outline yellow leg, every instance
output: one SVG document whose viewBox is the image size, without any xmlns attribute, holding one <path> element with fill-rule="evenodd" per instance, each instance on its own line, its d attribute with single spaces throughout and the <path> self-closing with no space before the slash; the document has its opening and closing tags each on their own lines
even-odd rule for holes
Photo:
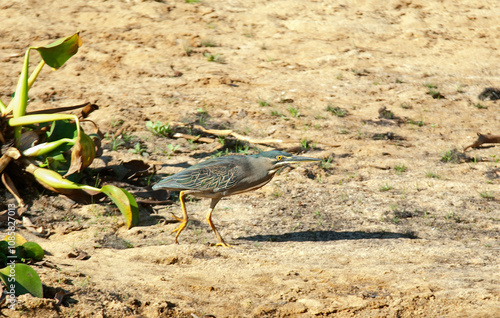
<svg viewBox="0 0 500 318">
<path fill-rule="evenodd" d="M 220 234 L 218 232 L 211 219 L 211 216 L 214 209 L 216 205 L 219 201 L 221 199 L 214 199 L 216 198 L 212 199 L 210 206 L 210 208 L 206 216 L 206 219 L 208 223 L 214 232 L 218 240 L 218 243 L 215 245 L 218 246 L 230 247 L 230 245 L 226 243 L 225 242 L 222 238 Z"/>
<path fill-rule="evenodd" d="M 181 191 L 179 196 L 181 204 L 182 211 L 183 213 L 183 217 L 182 219 L 177 217 L 172 213 L 173 217 L 181 223 L 176 229 L 172 231 L 172 233 L 177 232 L 176 236 L 175 237 L 175 243 L 178 244 L 178 237 L 182 231 L 186 226 L 188 221 L 188 218 L 184 200 L 186 195 L 185 191 Z"/>
</svg>

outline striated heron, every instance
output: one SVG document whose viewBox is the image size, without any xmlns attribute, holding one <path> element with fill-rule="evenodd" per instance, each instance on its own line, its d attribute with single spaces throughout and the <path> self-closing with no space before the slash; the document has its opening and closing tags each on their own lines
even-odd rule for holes
<svg viewBox="0 0 500 318">
<path fill-rule="evenodd" d="M 191 195 L 201 197 L 211 198 L 210 208 L 206 216 L 206 220 L 214 232 L 218 240 L 216 245 L 229 246 L 221 237 L 211 219 L 212 212 L 221 198 L 254 190 L 259 189 L 270 181 L 279 169 L 293 163 L 322 161 L 319 159 L 306 157 L 294 156 L 286 152 L 274 150 L 265 152 L 255 155 L 233 155 L 215 158 L 199 163 L 160 181 L 153 186 L 153 190 L 164 189 L 176 191 L 180 191 L 180 200 L 183 214 L 183 218 L 173 217 L 182 223 L 171 233 L 176 232 L 175 243 L 178 243 L 178 237 L 188 222 L 188 217 L 185 205 L 185 195 Z"/>
</svg>

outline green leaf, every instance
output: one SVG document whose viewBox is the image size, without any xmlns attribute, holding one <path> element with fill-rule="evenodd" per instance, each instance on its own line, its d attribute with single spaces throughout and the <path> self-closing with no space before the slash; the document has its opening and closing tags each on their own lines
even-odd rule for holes
<svg viewBox="0 0 500 318">
<path fill-rule="evenodd" d="M 43 298 L 43 293 L 42 284 L 38 275 L 34 269 L 29 266 L 25 264 L 16 263 L 8 266 L 0 270 L 0 278 L 6 286 L 4 292 L 7 291 L 8 293 L 13 292 L 17 296 L 24 294 L 29 293 L 36 297 Z"/>
<path fill-rule="evenodd" d="M 5 254 L 4 253 L 0 253 L 0 268 L 4 268 L 7 264 L 7 258 Z"/>
<path fill-rule="evenodd" d="M 46 64 L 53 68 L 57 69 L 61 67 L 67 60 L 77 53 L 79 48 L 83 44 L 79 36 L 79 32 L 75 34 L 58 40 L 48 45 L 40 47 L 34 47 L 41 55 Z"/>
<path fill-rule="evenodd" d="M 4 115 L 6 111 L 7 106 L 0 100 L 0 111 L 1 115 Z"/>
<path fill-rule="evenodd" d="M 22 260 L 20 261 L 25 262 L 26 254 L 26 252 L 22 246 L 17 246 L 15 249 L 15 254 L 14 254 L 18 260 Z"/>
<path fill-rule="evenodd" d="M 11 118 L 9 121 L 9 126 L 22 126 L 42 123 L 63 120 L 75 120 L 79 124 L 78 116 L 69 114 L 55 113 L 57 114 L 39 114 L 23 115 L 25 116 Z M 77 129 L 79 127 L 77 124 Z"/>
<path fill-rule="evenodd" d="M 77 127 L 74 121 L 66 119 L 64 120 L 59 120 L 52 123 L 50 129 L 46 134 L 48 142 L 52 141 L 56 141 L 65 138 L 73 139 L 77 137 L 78 133 Z M 64 151 L 69 150 L 72 146 L 72 145 L 64 149 Z"/>
<path fill-rule="evenodd" d="M 67 160 L 63 153 L 58 153 L 60 154 L 57 154 L 52 157 L 48 156 L 52 154 L 50 154 L 46 156 L 44 162 L 39 164 L 39 167 L 46 168 L 50 168 L 50 169 L 55 171 L 62 175 L 66 172 L 69 165 L 67 164 Z M 75 180 L 70 180 L 73 181 Z"/>
<path fill-rule="evenodd" d="M 9 255 L 10 253 L 10 251 L 9 246 L 7 241 L 3 240 L 1 241 L 0 242 L 0 254 Z"/>
<path fill-rule="evenodd" d="M 8 110 L 12 106 L 13 117 L 16 118 L 23 116 L 26 112 L 28 97 L 28 77 L 29 61 L 29 57 L 30 49 L 28 49 L 25 54 L 25 57 L 22 70 L 19 78 L 14 97 L 9 104 Z M 21 129 L 15 129 L 20 130 Z M 18 136 L 15 137 L 18 138 Z"/>
<path fill-rule="evenodd" d="M 32 260 L 38 261 L 43 259 L 44 255 L 44 251 L 40 246 L 40 245 L 35 242 L 27 242 L 22 245 L 25 251 L 25 258 L 34 259 Z"/>
<path fill-rule="evenodd" d="M 25 156 L 35 157 L 45 155 L 53 151 L 62 145 L 67 144 L 72 145 L 75 143 L 75 139 L 63 138 L 58 140 L 50 142 L 46 142 L 29 148 L 23 151 L 22 154 Z"/>
<path fill-rule="evenodd" d="M 6 110 L 7 114 L 12 109 L 14 119 L 24 116 L 26 112 L 28 97 L 28 76 L 29 56 L 30 50 L 29 48 L 25 54 L 25 59 L 23 65 L 22 71 L 20 75 L 16 89 L 15 95 L 9 104 Z M 16 143 L 16 147 L 19 147 L 20 143 L 20 139 L 22 130 L 22 127 L 14 127 L 14 136 Z"/>
<path fill-rule="evenodd" d="M 49 169 L 39 167 L 31 163 L 24 169 L 29 173 L 33 174 L 37 181 L 38 182 L 49 190 L 64 194 L 67 193 L 72 193 L 75 189 L 79 190 L 83 190 L 97 193 L 102 191 L 100 189 L 90 186 L 83 184 L 79 184 L 64 178 L 57 172 Z"/>
<path fill-rule="evenodd" d="M 101 192 L 106 194 L 115 204 L 118 208 L 126 220 L 127 228 L 129 229 L 137 224 L 139 220 L 138 206 L 133 196 L 129 192 L 125 190 L 112 185 L 106 185 L 101 188 Z"/>
<path fill-rule="evenodd" d="M 44 161 L 50 169 L 56 171 L 62 175 L 65 175 L 70 166 L 70 155 L 66 153 L 73 147 L 74 143 L 73 144 L 69 143 L 62 144 L 52 151 L 44 155 Z M 70 120 L 60 120 L 52 123 L 50 129 L 47 133 L 47 142 L 56 142 L 67 139 L 77 140 L 78 131 L 75 122 L 70 122 Z M 79 178 L 71 178 L 72 181 L 79 181 Z"/>
</svg>

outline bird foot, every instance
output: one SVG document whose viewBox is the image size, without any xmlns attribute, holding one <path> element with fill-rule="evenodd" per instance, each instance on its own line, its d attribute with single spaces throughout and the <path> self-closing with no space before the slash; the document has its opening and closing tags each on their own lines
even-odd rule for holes
<svg viewBox="0 0 500 318">
<path fill-rule="evenodd" d="M 185 220 L 176 216 L 175 215 L 173 212 L 170 212 L 173 218 L 179 222 L 183 222 Z"/>
<path fill-rule="evenodd" d="M 227 248 L 231 248 L 232 246 L 224 242 L 218 242 L 220 243 L 216 243 L 215 246 L 222 246 Z"/>
<path fill-rule="evenodd" d="M 184 222 L 180 221 L 182 222 L 181 225 L 180 225 L 175 229 L 170 232 L 172 233 L 176 232 L 179 233 L 183 230 L 186 225 L 187 222 Z"/>
<path fill-rule="evenodd" d="M 175 244 L 179 244 L 178 241 L 178 237 L 182 231 L 186 226 L 188 221 L 180 220 L 181 224 L 175 229 L 170 233 L 172 233 L 176 232 L 175 239 Z"/>
</svg>

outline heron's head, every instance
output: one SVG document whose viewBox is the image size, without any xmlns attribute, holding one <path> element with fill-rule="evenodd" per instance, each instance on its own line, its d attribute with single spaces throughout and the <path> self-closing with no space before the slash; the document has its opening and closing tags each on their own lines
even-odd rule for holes
<svg viewBox="0 0 500 318">
<path fill-rule="evenodd" d="M 312 158 L 311 157 L 293 156 L 292 154 L 282 151 L 276 150 L 264 152 L 254 156 L 257 158 L 262 159 L 266 161 L 267 168 L 269 173 L 274 173 L 281 168 L 290 164 L 296 163 L 307 162 L 318 162 L 322 159 Z"/>
</svg>

